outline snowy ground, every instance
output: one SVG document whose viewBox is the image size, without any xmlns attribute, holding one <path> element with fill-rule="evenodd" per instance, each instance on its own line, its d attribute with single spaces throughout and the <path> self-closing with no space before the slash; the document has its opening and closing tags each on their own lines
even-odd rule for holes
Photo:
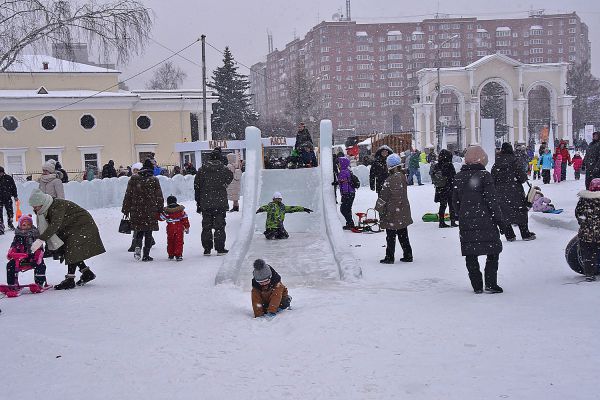
<svg viewBox="0 0 600 400">
<path fill-rule="evenodd" d="M 191 211 L 191 233 L 187 237 L 183 263 L 168 262 L 164 229 L 156 235 L 155 263 L 135 262 L 127 249 L 130 237 L 118 234 L 119 209 L 94 210 L 108 253 L 89 262 L 99 277 L 90 285 L 65 292 L 55 291 L 0 300 L 0 343 L 3 360 L 3 390 L 7 398 L 38 399 L 260 399 L 277 396 L 288 399 L 597 399 L 598 391 L 595 374 L 600 368 L 600 359 L 592 348 L 600 330 L 600 322 L 592 311 L 600 306 L 599 283 L 577 284 L 582 278 L 570 271 L 564 260 L 564 247 L 574 233 L 533 220 L 530 227 L 538 236 L 538 241 L 506 243 L 500 258 L 499 282 L 506 292 L 500 295 L 474 295 L 470 288 L 455 229 L 438 229 L 436 224 L 420 222 L 422 213 L 435 211 L 432 185 L 409 188 L 414 224 L 409 229 L 416 262 L 410 264 L 381 265 L 378 261 L 384 254 L 384 233 L 370 235 L 345 233 L 349 247 L 360 260 L 364 278 L 355 285 L 331 280 L 312 286 L 289 285 L 294 307 L 271 321 L 253 319 L 247 287 L 213 285 L 222 257 L 201 257 L 200 217 Z M 544 193 L 571 217 L 582 182 L 571 181 L 543 186 Z M 364 187 L 358 193 L 354 211 L 363 211 L 375 203 L 375 195 Z M 47 274 L 51 283 L 58 283 L 66 271 L 64 266 L 50 261 Z M 228 243 L 232 243 L 241 220 L 239 214 L 228 214 Z M 0 249 L 5 252 L 12 238 L 8 235 L 0 237 Z"/>
</svg>

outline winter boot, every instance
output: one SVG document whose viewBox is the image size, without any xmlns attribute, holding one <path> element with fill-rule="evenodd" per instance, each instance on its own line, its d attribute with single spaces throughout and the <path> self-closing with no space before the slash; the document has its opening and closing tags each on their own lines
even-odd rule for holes
<svg viewBox="0 0 600 400">
<path fill-rule="evenodd" d="M 476 271 L 469 271 L 469 278 L 473 289 L 475 293 L 479 294 L 483 292 L 483 281 L 481 272 L 478 270 Z"/>
<path fill-rule="evenodd" d="M 143 253 L 142 261 L 146 262 L 153 261 L 153 258 L 149 256 L 150 248 L 144 246 Z"/>
<path fill-rule="evenodd" d="M 380 263 L 385 264 L 394 264 L 395 261 L 394 258 L 391 258 L 387 256 L 385 258 L 380 260 Z"/>
<path fill-rule="evenodd" d="M 7 225 L 9 230 L 13 230 L 14 232 L 15 228 L 13 224 L 12 219 L 10 219 L 7 221 Z"/>
<path fill-rule="evenodd" d="M 451 227 L 445 223 L 444 219 L 445 215 L 444 213 L 440 213 L 439 215 L 438 213 L 439 227 L 440 228 L 446 228 Z"/>
<path fill-rule="evenodd" d="M 399 260 L 402 262 L 413 262 L 413 258 L 412 254 L 404 254 L 404 256 Z"/>
<path fill-rule="evenodd" d="M 211 254 L 211 249 L 205 249 L 203 253 L 204 256 L 210 256 Z"/>
<path fill-rule="evenodd" d="M 529 241 L 537 239 L 535 233 L 531 232 L 528 232 L 526 235 L 522 236 L 522 240 L 525 241 Z"/>
<path fill-rule="evenodd" d="M 454 227 L 458 227 L 458 225 L 456 221 L 455 220 L 451 220 L 451 225 L 449 226 Z"/>
<path fill-rule="evenodd" d="M 136 246 L 135 248 L 135 244 L 132 243 L 130 247 L 127 251 L 130 252 L 135 252 Z"/>
<path fill-rule="evenodd" d="M 54 286 L 55 291 L 56 290 L 64 290 L 71 289 L 75 288 L 75 275 L 73 274 L 67 274 L 66 276 L 65 274 L 65 279 L 59 284 Z"/>
<path fill-rule="evenodd" d="M 183 260 L 182 256 L 176 256 L 175 258 L 176 262 L 177 260 L 178 262 Z"/>
<path fill-rule="evenodd" d="M 169 254 L 168 259 L 172 261 L 172 259 L 173 261 L 175 257 L 171 255 L 170 256 Z"/>
<path fill-rule="evenodd" d="M 227 254 L 228 252 L 228 250 L 227 249 L 223 249 L 221 250 L 217 250 L 217 255 L 219 256 L 223 256 Z"/>
<path fill-rule="evenodd" d="M 588 275 L 590 276 L 586 276 L 585 279 L 586 282 L 592 282 L 596 281 L 596 276 L 592 275 Z"/>
<path fill-rule="evenodd" d="M 495 294 L 499 293 L 503 293 L 503 289 L 499 286 L 497 284 L 493 286 L 487 286 L 486 284 L 485 291 L 486 293 Z"/>
<path fill-rule="evenodd" d="M 286 298 L 283 298 L 280 304 L 279 308 L 280 312 L 282 310 L 288 309 L 291 305 L 291 303 L 292 297 L 288 295 Z"/>
<path fill-rule="evenodd" d="M 141 254 L 142 250 L 141 247 L 135 247 L 134 255 L 134 259 L 136 260 L 140 260 L 141 258 Z"/>
<path fill-rule="evenodd" d="M 498 293 L 503 293 L 503 289 L 497 285 L 497 265 L 494 267 L 494 263 L 497 263 L 489 259 L 486 261 L 485 282 L 485 292 L 493 294 Z M 491 272 L 490 270 L 489 272 L 488 265 L 490 265 L 494 268 Z"/>
<path fill-rule="evenodd" d="M 231 212 L 239 212 L 239 206 L 234 206 L 228 211 Z"/>
<path fill-rule="evenodd" d="M 43 288 L 49 285 L 47 285 L 47 281 L 45 275 L 35 275 L 34 280 L 35 283 L 42 288 Z"/>
<path fill-rule="evenodd" d="M 76 283 L 77 286 L 82 286 L 89 282 L 93 280 L 97 276 L 88 268 L 90 267 L 85 267 L 80 270 L 81 274 L 80 278 Z"/>
</svg>

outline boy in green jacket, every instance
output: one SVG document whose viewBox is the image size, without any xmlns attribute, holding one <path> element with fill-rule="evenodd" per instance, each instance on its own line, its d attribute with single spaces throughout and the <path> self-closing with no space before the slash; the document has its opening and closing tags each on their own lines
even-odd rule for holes
<svg viewBox="0 0 600 400">
<path fill-rule="evenodd" d="M 280 192 L 275 192 L 273 196 L 273 201 L 260 207 L 255 213 L 267 212 L 266 227 L 264 234 L 267 240 L 282 239 L 286 239 L 290 237 L 283 225 L 286 213 L 304 212 L 311 213 L 313 210 L 300 206 L 287 206 L 282 203 L 282 196 Z"/>
</svg>

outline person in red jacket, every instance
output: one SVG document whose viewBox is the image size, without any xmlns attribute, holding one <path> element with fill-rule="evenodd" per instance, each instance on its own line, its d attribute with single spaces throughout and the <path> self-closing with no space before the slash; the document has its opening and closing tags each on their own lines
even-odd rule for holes
<svg viewBox="0 0 600 400">
<path fill-rule="evenodd" d="M 556 148 L 554 153 L 553 158 L 556 162 L 556 157 L 560 154 L 562 158 L 561 173 L 560 181 L 566 180 L 567 165 L 571 165 L 572 163 L 569 151 L 567 147 L 567 141 L 561 140 L 558 147 Z"/>
<path fill-rule="evenodd" d="M 579 152 L 576 152 L 573 157 L 572 160 L 572 164 L 574 169 L 575 179 L 579 181 L 581 173 L 581 168 L 583 163 L 583 159 L 580 154 Z"/>
<path fill-rule="evenodd" d="M 167 197 L 167 207 L 165 207 L 160 215 L 160 220 L 167 221 L 167 249 L 169 261 L 170 260 L 182 261 L 184 238 L 184 232 L 189 233 L 190 224 L 184 206 L 177 203 L 177 198 L 171 195 Z"/>
</svg>

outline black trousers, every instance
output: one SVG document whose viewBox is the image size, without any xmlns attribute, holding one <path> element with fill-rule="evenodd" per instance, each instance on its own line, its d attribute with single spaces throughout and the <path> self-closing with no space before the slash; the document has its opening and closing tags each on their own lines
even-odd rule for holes
<svg viewBox="0 0 600 400">
<path fill-rule="evenodd" d="M 549 184 L 550 183 L 551 171 L 552 170 L 547 169 L 543 169 L 542 172 L 543 183 L 545 184 Z"/>
<path fill-rule="evenodd" d="M 575 170 L 574 173 L 575 179 L 578 180 L 580 179 L 581 174 L 581 170 Z"/>
<path fill-rule="evenodd" d="M 587 242 L 579 241 L 579 253 L 583 266 L 585 275 L 590 276 L 597 275 L 599 266 L 600 258 L 600 243 Z"/>
<path fill-rule="evenodd" d="M 289 235 L 285 229 L 283 225 L 279 226 L 281 227 L 266 229 L 264 232 L 266 239 L 271 240 L 288 239 Z"/>
<path fill-rule="evenodd" d="M 3 208 L 6 208 L 7 220 L 8 222 L 12 222 L 12 218 L 14 217 L 13 204 L 12 199 L 7 199 L 9 200 L 0 200 L 0 222 L 3 222 Z"/>
<path fill-rule="evenodd" d="M 202 226 L 201 239 L 202 245 L 205 250 L 212 250 L 214 247 L 218 252 L 225 249 L 226 234 L 225 230 L 226 222 L 226 211 L 202 211 Z M 214 229 L 214 235 L 212 234 Z"/>
<path fill-rule="evenodd" d="M 483 280 L 478 259 L 478 256 L 472 255 L 468 255 L 466 258 L 466 265 L 471 283 L 474 290 L 483 290 Z M 486 287 L 492 287 L 497 285 L 497 273 L 499 261 L 499 254 L 490 254 L 486 256 L 486 261 L 484 273 L 485 277 L 485 283 Z"/>
<path fill-rule="evenodd" d="M 391 259 L 395 259 L 395 249 L 396 237 L 397 237 L 403 251 L 403 256 L 405 257 L 412 258 L 412 250 L 409 239 L 407 227 L 402 229 L 396 230 L 386 229 L 386 258 Z"/>
<path fill-rule="evenodd" d="M 452 201 L 448 201 L 448 199 L 445 199 L 440 201 L 439 209 L 438 214 L 440 217 L 440 221 L 443 221 L 443 218 L 445 214 L 446 207 L 448 206 L 451 221 L 456 221 L 456 219 L 454 207 Z"/>
<path fill-rule="evenodd" d="M 354 226 L 352 214 L 352 208 L 355 197 L 355 193 L 349 193 L 347 194 L 342 194 L 341 199 L 340 213 L 344 216 L 347 226 Z"/>
<path fill-rule="evenodd" d="M 533 180 L 540 179 L 540 172 L 539 170 L 537 171 L 533 171 Z"/>
<path fill-rule="evenodd" d="M 505 238 L 512 238 L 516 237 L 513 227 L 511 224 L 507 224 L 504 228 L 502 233 L 507 237 Z M 518 228 L 520 232 L 522 238 L 525 238 L 530 236 L 531 234 L 528 228 L 528 223 L 524 224 L 518 225 Z"/>
<path fill-rule="evenodd" d="M 561 181 L 562 181 L 566 180 L 567 164 L 566 160 L 563 160 L 562 164 L 561 165 Z"/>
<path fill-rule="evenodd" d="M 80 271 L 81 272 L 88 267 L 87 266 L 84 261 L 79 261 L 81 262 L 70 264 L 68 264 L 67 267 L 68 271 L 67 271 L 69 275 L 74 275 L 78 267 Z"/>
<path fill-rule="evenodd" d="M 135 247 L 142 247 L 142 240 L 144 240 L 144 247 L 148 249 L 150 249 L 154 243 L 153 236 L 153 231 L 137 231 L 135 232 L 134 241 Z"/>
<path fill-rule="evenodd" d="M 6 268 L 7 278 L 7 284 L 10 285 L 18 284 L 18 272 L 16 269 L 16 260 L 10 260 L 7 264 Z M 46 281 L 45 273 L 46 271 L 46 266 L 43 259 L 40 264 L 34 264 L 34 279 L 35 283 L 40 284 L 44 284 Z M 33 258 L 32 256 L 29 257 Z"/>
</svg>

